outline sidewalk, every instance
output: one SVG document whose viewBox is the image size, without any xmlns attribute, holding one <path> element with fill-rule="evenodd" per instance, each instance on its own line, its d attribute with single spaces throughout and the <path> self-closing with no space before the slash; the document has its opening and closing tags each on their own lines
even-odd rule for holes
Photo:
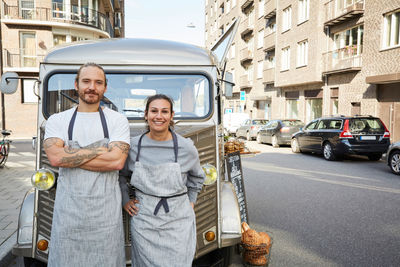
<svg viewBox="0 0 400 267">
<path fill-rule="evenodd" d="M 14 140 L 11 144 L 10 153 L 4 168 L 0 168 L 0 266 L 4 266 L 11 257 L 11 250 L 16 241 L 19 211 L 26 192 L 32 187 L 30 180 L 32 174 L 35 168 L 35 152 L 30 148 L 31 144 L 31 140 Z M 29 148 L 21 150 L 21 146 Z"/>
</svg>

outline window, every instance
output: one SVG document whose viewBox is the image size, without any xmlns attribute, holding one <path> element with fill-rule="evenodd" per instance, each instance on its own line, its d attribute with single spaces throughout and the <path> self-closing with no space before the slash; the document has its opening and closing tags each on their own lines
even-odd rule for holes
<svg viewBox="0 0 400 267">
<path fill-rule="evenodd" d="M 360 55 L 362 53 L 363 43 L 363 25 L 362 25 L 340 32 L 334 35 L 334 50 L 332 54 L 334 59 L 343 59 L 351 57 Z"/>
<path fill-rule="evenodd" d="M 258 32 L 257 48 L 262 48 L 263 46 L 264 30 L 262 30 Z"/>
<path fill-rule="evenodd" d="M 319 121 L 314 121 L 310 123 L 305 127 L 305 130 L 314 130 L 316 125 L 318 122 Z"/>
<path fill-rule="evenodd" d="M 265 56 L 266 64 L 266 69 L 274 68 L 275 66 L 275 50 L 269 50 L 271 51 L 267 51 Z"/>
<path fill-rule="evenodd" d="M 55 46 L 60 45 L 64 43 L 66 43 L 66 35 L 54 34 L 53 37 L 53 45 Z"/>
<path fill-rule="evenodd" d="M 304 40 L 306 41 L 299 42 L 297 48 L 297 67 L 306 66 L 308 62 L 308 40 Z"/>
<path fill-rule="evenodd" d="M 208 14 L 206 12 L 205 17 L 205 23 L 209 22 L 208 21 Z"/>
<path fill-rule="evenodd" d="M 299 0 L 298 5 L 298 23 L 301 23 L 309 19 L 309 0 Z"/>
<path fill-rule="evenodd" d="M 384 48 L 395 47 L 400 45 L 399 34 L 400 36 L 400 22 L 399 24 L 400 18 L 400 11 L 387 15 L 385 15 L 384 22 Z"/>
<path fill-rule="evenodd" d="M 38 98 L 35 94 L 34 92 L 35 88 L 34 88 L 36 80 L 32 79 L 22 79 L 22 103 L 36 103 L 38 102 Z"/>
<path fill-rule="evenodd" d="M 283 32 L 289 30 L 291 27 L 291 8 L 289 5 L 289 7 L 283 10 L 283 14 L 282 29 Z"/>
<path fill-rule="evenodd" d="M 257 79 L 263 78 L 263 61 L 259 61 L 257 65 Z"/>
<path fill-rule="evenodd" d="M 314 120 L 312 119 L 318 118 L 322 116 L 322 99 L 320 98 L 314 98 L 312 99 L 307 99 L 306 101 L 306 105 L 307 115 L 306 117 L 307 121 Z"/>
<path fill-rule="evenodd" d="M 228 0 L 226 3 L 226 13 L 229 13 L 230 9 L 230 1 Z"/>
<path fill-rule="evenodd" d="M 282 49 L 282 54 L 281 65 L 281 69 L 282 71 L 287 70 L 290 68 L 290 47 L 285 47 L 287 48 Z"/>
<path fill-rule="evenodd" d="M 34 19 L 35 10 L 34 9 L 34 0 L 20 0 L 20 14 L 23 19 Z"/>
<path fill-rule="evenodd" d="M 220 15 L 225 13 L 223 12 L 225 11 L 224 8 L 224 4 L 223 3 L 220 7 Z"/>
<path fill-rule="evenodd" d="M 297 119 L 298 117 L 298 99 L 287 99 L 286 102 L 286 117 L 289 119 Z"/>
<path fill-rule="evenodd" d="M 267 19 L 266 26 L 267 35 L 271 34 L 272 33 L 276 32 L 276 17 L 271 17 L 273 18 Z"/>
<path fill-rule="evenodd" d="M 251 84 L 253 80 L 253 75 L 254 75 L 253 71 L 253 67 L 251 64 L 251 67 L 250 65 L 246 71 L 248 76 L 248 80 L 250 83 Z"/>
<path fill-rule="evenodd" d="M 264 5 L 265 1 L 264 0 L 260 0 L 259 2 L 258 11 L 258 18 L 261 18 L 264 14 Z"/>
<path fill-rule="evenodd" d="M 224 33 L 224 26 L 221 26 L 219 29 L 219 36 L 222 36 Z"/>
<path fill-rule="evenodd" d="M 232 8 L 236 6 L 236 0 L 232 0 Z"/>
<path fill-rule="evenodd" d="M 235 48 L 236 50 L 234 42 L 231 46 L 231 50 L 230 48 L 231 52 L 231 57 L 232 59 L 235 58 Z"/>
<path fill-rule="evenodd" d="M 36 38 L 35 33 L 27 32 L 21 32 L 20 35 L 21 60 L 21 67 L 37 67 L 36 60 Z"/>
</svg>

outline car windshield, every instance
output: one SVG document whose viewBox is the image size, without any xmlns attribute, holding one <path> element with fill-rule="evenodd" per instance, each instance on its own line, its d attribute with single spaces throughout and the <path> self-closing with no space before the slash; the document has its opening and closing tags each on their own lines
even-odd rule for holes
<svg viewBox="0 0 400 267">
<path fill-rule="evenodd" d="M 302 121 L 298 120 L 283 120 L 282 122 L 284 126 L 302 126 L 304 125 Z"/>
<path fill-rule="evenodd" d="M 175 119 L 183 119 L 188 118 L 193 119 L 200 118 L 204 118 L 211 114 L 211 90 L 209 80 L 203 75 L 197 74 L 133 74 L 107 73 L 107 90 L 101 104 L 119 112 L 131 119 L 144 119 L 145 100 L 150 96 L 156 94 L 165 94 L 172 98 L 174 102 Z M 44 86 L 45 93 L 44 102 L 44 113 L 48 116 L 65 110 L 75 106 L 78 100 L 78 96 L 74 87 L 75 73 L 58 73 L 51 75 Z"/>
<path fill-rule="evenodd" d="M 266 120 L 253 120 L 253 125 L 264 125 L 269 121 Z"/>
<path fill-rule="evenodd" d="M 372 134 L 377 133 L 382 133 L 386 130 L 385 129 L 380 119 L 376 118 L 358 118 L 354 119 L 350 119 L 349 126 L 351 132 L 354 133 L 368 133 Z"/>
</svg>

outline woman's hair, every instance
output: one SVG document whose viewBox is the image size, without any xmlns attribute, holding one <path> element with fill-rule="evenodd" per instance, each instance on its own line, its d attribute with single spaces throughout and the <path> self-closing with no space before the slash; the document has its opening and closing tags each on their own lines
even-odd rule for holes
<svg viewBox="0 0 400 267">
<path fill-rule="evenodd" d="M 148 113 L 150 103 L 156 100 L 162 99 L 168 101 L 170 105 L 170 112 L 172 117 L 173 109 L 173 100 L 168 96 L 164 94 L 154 94 L 156 95 L 149 96 L 146 100 L 146 104 L 144 114 L 145 112 L 145 117 Z M 173 129 L 174 127 L 174 123 L 171 119 L 169 127 Z M 150 130 L 148 124 L 147 120 L 145 119 L 146 120 L 147 128 L 148 132 Z"/>
</svg>

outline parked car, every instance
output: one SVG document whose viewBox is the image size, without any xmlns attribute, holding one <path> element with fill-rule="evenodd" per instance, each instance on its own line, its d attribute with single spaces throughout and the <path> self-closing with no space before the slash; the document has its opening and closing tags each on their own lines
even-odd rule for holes
<svg viewBox="0 0 400 267">
<path fill-rule="evenodd" d="M 400 141 L 399 141 L 390 145 L 387 151 L 387 163 L 391 169 L 394 174 L 400 175 Z"/>
<path fill-rule="evenodd" d="M 231 135 L 236 134 L 237 130 L 243 122 L 249 119 L 249 114 L 245 113 L 226 113 L 228 114 L 224 114 L 223 119 L 224 131 L 226 135 Z"/>
<path fill-rule="evenodd" d="M 311 152 L 322 153 L 326 160 L 333 160 L 345 154 L 367 155 L 370 160 L 379 160 L 384 152 L 386 152 L 390 144 L 390 134 L 383 122 L 379 118 L 370 116 L 354 116 L 350 117 L 340 116 L 341 117 L 321 118 L 315 119 L 309 123 L 300 131 L 294 134 L 291 141 L 291 147 L 293 152 Z"/>
<path fill-rule="evenodd" d="M 285 144 L 290 145 L 291 143 L 291 138 L 292 134 L 299 131 L 304 125 L 302 121 L 294 119 L 290 119 L 286 120 L 273 120 L 269 122 L 264 126 L 260 129 L 257 135 L 257 143 L 270 143 L 274 147 L 278 147 Z"/>
<path fill-rule="evenodd" d="M 262 119 L 248 119 L 237 129 L 236 133 L 236 137 L 244 137 L 248 140 L 252 140 L 256 138 L 258 130 L 263 126 L 267 124 L 268 120 Z"/>
</svg>

